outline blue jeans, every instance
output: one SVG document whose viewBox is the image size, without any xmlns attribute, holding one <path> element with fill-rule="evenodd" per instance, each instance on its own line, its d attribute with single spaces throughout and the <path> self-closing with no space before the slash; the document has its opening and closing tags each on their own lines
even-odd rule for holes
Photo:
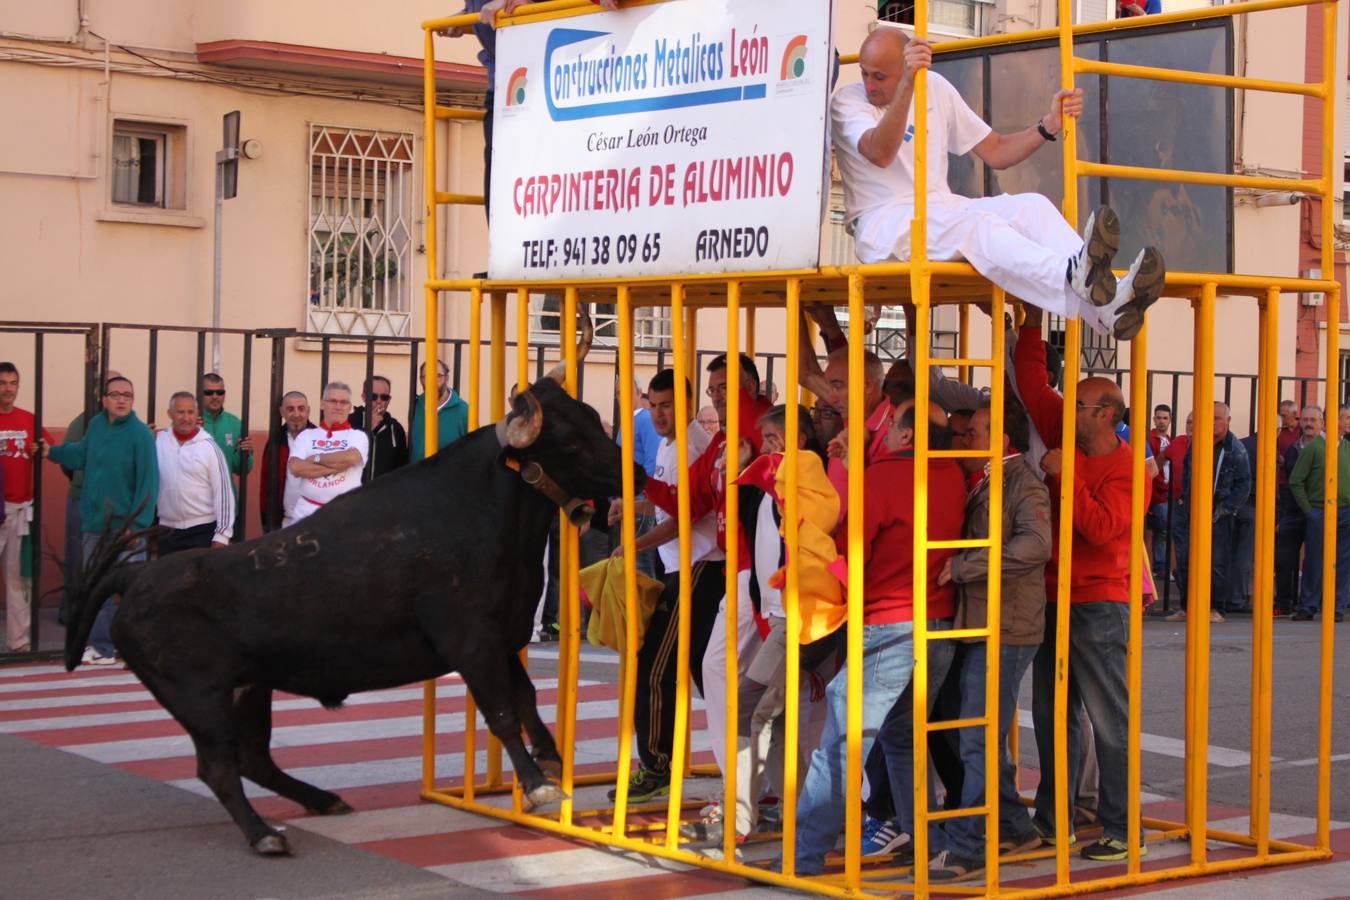
<svg viewBox="0 0 1350 900">
<path fill-rule="evenodd" d="M 913 686 L 907 686 L 882 722 L 878 737 L 884 756 L 896 813 L 895 823 L 901 833 L 914 834 L 915 810 L 913 735 Z M 927 708 L 930 718 L 938 691 L 947 677 L 957 650 L 955 642 L 948 640 L 930 641 L 928 648 Z M 936 801 L 936 774 L 930 762 L 924 760 L 929 769 L 927 797 L 929 811 L 938 809 Z M 930 632 L 953 629 L 953 619 L 928 621 Z M 930 846 L 938 839 L 939 823 L 932 822 L 929 829 Z"/>
<path fill-rule="evenodd" d="M 1001 837 L 1022 836 L 1031 831 L 1030 814 L 1020 800 L 1016 784 L 1016 768 L 1008 750 L 1008 733 L 1013 726 L 1019 689 L 1026 672 L 1038 649 L 1036 645 L 1001 645 L 998 707 L 999 787 L 999 832 Z M 960 645 L 957 656 L 961 695 L 960 719 L 979 718 L 985 716 L 986 643 L 981 642 Z M 967 728 L 959 730 L 960 754 L 965 769 L 960 807 L 969 809 L 983 804 L 985 783 L 985 737 L 983 729 Z M 943 846 L 959 856 L 982 859 L 984 848 L 985 817 L 969 816 L 950 820 L 946 826 Z"/>
<path fill-rule="evenodd" d="M 1315 506 L 1306 516 L 1306 527 L 1304 533 L 1305 552 L 1302 583 L 1299 598 L 1299 610 L 1305 613 L 1314 614 L 1322 608 L 1322 572 L 1324 549 L 1324 536 L 1323 531 L 1325 519 L 1323 506 Z M 1337 507 L 1337 529 L 1335 610 L 1342 613 L 1350 609 L 1350 507 Z"/>
<path fill-rule="evenodd" d="M 797 813 L 796 871 L 800 874 L 818 874 L 823 871 L 825 854 L 834 847 L 845 820 L 847 761 L 846 747 L 848 662 L 827 687 L 827 714 L 820 744 L 814 752 L 800 792 Z M 866 759 L 882 723 L 910 681 L 913 665 L 912 622 L 863 626 L 862 758 Z"/>
<path fill-rule="evenodd" d="M 1068 721 L 1067 726 L 1069 777 L 1068 801 L 1071 807 L 1079 778 L 1081 737 L 1076 710 L 1083 704 L 1094 732 L 1096 753 L 1100 773 L 1098 814 L 1106 837 L 1123 841 L 1127 839 L 1128 713 L 1126 662 L 1129 628 L 1129 604 L 1103 601 L 1071 604 L 1068 657 Z M 1056 606 L 1050 603 L 1046 613 L 1046 637 L 1033 659 L 1033 720 L 1041 770 L 1036 796 L 1035 819 L 1047 832 L 1054 828 L 1054 682 Z M 1061 814 L 1071 830 L 1072 816 L 1067 807 Z"/>
<path fill-rule="evenodd" d="M 100 656 L 113 656 L 116 651 L 110 633 L 111 625 L 116 613 L 120 598 L 113 596 L 106 598 L 98 598 L 97 602 L 101 604 L 90 635 L 89 644 Z M 100 532 L 84 532 L 82 537 L 84 559 L 89 559 L 102 536 Z M 125 562 L 143 561 L 147 558 L 144 543 L 140 541 L 136 548 L 123 554 L 120 561 Z M 72 622 L 70 627 L 75 627 L 76 623 Z"/>
<path fill-rule="evenodd" d="M 1144 525 L 1151 532 L 1152 544 L 1149 551 L 1153 566 L 1153 573 L 1157 579 L 1165 580 L 1168 570 L 1168 536 L 1167 531 L 1168 503 L 1164 502 L 1149 506 Z"/>
</svg>

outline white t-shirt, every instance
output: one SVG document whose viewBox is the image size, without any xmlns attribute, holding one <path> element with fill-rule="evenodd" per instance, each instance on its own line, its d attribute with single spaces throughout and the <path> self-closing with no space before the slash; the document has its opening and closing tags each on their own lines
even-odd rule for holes
<svg viewBox="0 0 1350 900">
<path fill-rule="evenodd" d="M 877 262 L 890 257 L 899 239 L 907 233 L 914 198 L 914 109 L 910 110 L 905 138 L 895 160 L 887 167 L 878 167 L 863 157 L 858 147 L 862 136 L 880 122 L 884 110 L 869 103 L 862 83 L 853 83 L 836 90 L 831 103 L 832 138 L 843 181 L 847 220 L 855 221 L 855 245 L 860 261 Z M 929 203 L 963 199 L 952 193 L 948 184 L 948 154 L 964 155 L 991 133 L 992 129 L 967 105 L 950 82 L 931 70 L 928 75 L 928 163 L 927 174 Z"/>
<path fill-rule="evenodd" d="M 717 545 L 716 511 L 712 511 L 695 522 L 691 530 L 691 564 L 707 559 L 712 560 L 725 558 Z M 679 480 L 677 449 L 674 438 L 662 439 L 657 451 L 653 478 L 674 486 Z M 711 438 L 694 419 L 688 426 L 688 463 L 692 465 L 708 447 Z M 657 550 L 667 573 L 678 572 L 680 563 L 679 541 L 677 537 L 658 546 Z M 658 525 L 672 517 L 658 507 L 656 511 L 656 520 Z"/>
<path fill-rule="evenodd" d="M 360 462 L 344 471 L 315 478 L 302 478 L 299 497 L 289 515 L 293 522 L 306 517 L 338 496 L 358 488 L 361 483 L 361 474 L 369 455 L 368 439 L 364 430 L 353 429 L 347 424 L 331 431 L 323 426 L 308 429 L 297 436 L 293 448 L 293 458 L 308 459 L 316 454 L 334 453 L 356 448 L 360 455 Z"/>
<path fill-rule="evenodd" d="M 781 596 L 781 590 L 769 585 L 769 579 L 779 569 L 782 550 L 782 539 L 779 533 L 779 526 L 774 517 L 774 498 L 768 493 L 762 498 L 757 514 L 754 553 L 755 575 L 759 583 L 760 612 L 763 617 L 785 617 Z"/>
<path fill-rule="evenodd" d="M 292 513 L 299 498 L 303 479 L 291 473 L 288 466 L 285 472 L 283 492 L 283 514 L 282 527 L 288 526 L 293 522 Z M 295 455 L 297 442 L 305 430 L 293 435 L 286 429 L 286 436 L 288 444 L 288 458 Z"/>
</svg>

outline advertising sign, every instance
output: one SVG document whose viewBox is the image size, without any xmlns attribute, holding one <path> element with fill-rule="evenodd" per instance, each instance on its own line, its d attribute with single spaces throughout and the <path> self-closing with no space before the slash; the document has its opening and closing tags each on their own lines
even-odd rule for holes
<svg viewBox="0 0 1350 900">
<path fill-rule="evenodd" d="M 666 3 L 505 27 L 498 34 L 490 221 L 490 277 L 498 279 L 621 277 L 814 267 L 818 264 L 832 52 L 829 3 L 818 0 L 672 0 Z"/>
</svg>

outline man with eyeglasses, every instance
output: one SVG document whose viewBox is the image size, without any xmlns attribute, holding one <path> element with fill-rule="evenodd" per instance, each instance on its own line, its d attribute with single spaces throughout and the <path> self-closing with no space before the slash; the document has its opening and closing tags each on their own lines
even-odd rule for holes
<svg viewBox="0 0 1350 900">
<path fill-rule="evenodd" d="M 339 496 L 360 487 L 362 471 L 369 455 L 369 444 L 365 432 L 352 428 L 349 419 L 351 408 L 351 389 L 346 383 L 333 381 L 324 388 L 321 401 L 322 424 L 302 432 L 287 463 L 289 472 L 302 479 L 299 497 L 290 513 L 291 520 L 295 522 L 307 517 Z"/>
<path fill-rule="evenodd" d="M 292 524 L 290 516 L 298 498 L 302 479 L 290 473 L 288 462 L 299 436 L 316 425 L 309 419 L 310 409 L 306 395 L 299 391 L 290 391 L 282 396 L 278 410 L 283 426 L 280 432 L 270 437 L 264 448 L 259 483 L 259 509 L 264 532 L 272 532 Z"/>
<path fill-rule="evenodd" d="M 449 386 L 448 368 L 443 361 L 438 359 L 436 380 L 437 398 L 437 449 L 442 449 L 468 432 L 468 404 Z M 425 440 L 425 384 L 426 362 L 419 373 L 419 382 L 424 393 L 418 396 L 414 405 L 410 425 L 411 462 L 418 462 L 426 457 Z"/>
<path fill-rule="evenodd" d="M 117 375 L 106 381 L 103 396 L 103 414 L 91 418 L 83 440 L 48 447 L 46 455 L 68 470 L 85 472 L 81 504 L 83 554 L 87 559 L 105 531 L 127 527 L 134 531 L 146 530 L 153 524 L 159 481 L 154 435 L 134 413 L 134 387 L 129 379 Z M 95 621 L 82 662 L 98 666 L 115 664 L 116 654 L 109 630 L 118 603 L 103 603 Z M 125 557 L 129 560 L 145 559 L 143 543 Z"/>
<path fill-rule="evenodd" d="M 213 372 L 202 375 L 199 390 L 201 397 L 202 429 L 213 438 L 225 457 L 231 475 L 237 478 L 253 470 L 253 448 L 251 437 L 244 433 L 241 420 L 224 409 L 226 392 L 225 382 L 219 374 Z M 232 477 L 231 487 L 234 494 L 236 515 L 233 525 L 231 543 L 238 543 L 244 539 L 244 526 L 238 501 L 238 488 Z"/>
<path fill-rule="evenodd" d="M 403 427 L 387 410 L 391 399 L 391 382 L 382 375 L 374 375 L 365 382 L 363 393 L 367 405 L 355 408 L 349 418 L 351 427 L 357 430 L 366 430 L 367 409 L 370 415 L 369 434 L 371 445 L 370 458 L 362 474 L 362 484 L 407 464 L 411 455 L 406 432 Z"/>
</svg>

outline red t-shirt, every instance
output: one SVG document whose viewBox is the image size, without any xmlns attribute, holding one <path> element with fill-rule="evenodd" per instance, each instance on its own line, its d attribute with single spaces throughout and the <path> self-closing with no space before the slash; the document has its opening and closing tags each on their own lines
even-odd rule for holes
<svg viewBox="0 0 1350 900">
<path fill-rule="evenodd" d="M 1116 450 L 1103 456 L 1089 457 L 1075 447 L 1074 524 L 1070 594 L 1070 603 L 1105 601 L 1129 602 L 1129 541 L 1132 518 L 1132 459 L 1130 447 L 1118 438 Z M 1023 327 L 1013 356 L 1018 389 L 1032 422 L 1049 449 L 1062 448 L 1063 397 L 1049 385 L 1046 372 L 1044 343 L 1039 328 Z M 1052 603 L 1057 599 L 1060 487 L 1059 478 L 1046 478 L 1052 501 L 1052 559 L 1046 569 L 1047 597 Z"/>
<path fill-rule="evenodd" d="M 1171 467 L 1170 496 L 1172 501 L 1177 501 L 1181 498 L 1183 482 L 1182 476 L 1185 457 L 1189 448 L 1190 437 L 1186 435 L 1179 435 L 1171 441 L 1166 451 L 1166 457 Z"/>
<path fill-rule="evenodd" d="M 1159 473 L 1153 480 L 1149 505 L 1152 506 L 1167 502 L 1169 495 L 1169 478 L 1174 470 L 1168 468 L 1168 459 L 1164 454 L 1172 441 L 1166 433 L 1155 430 L 1151 430 L 1149 434 L 1149 443 L 1152 449 L 1154 458 L 1159 468 Z"/>
<path fill-rule="evenodd" d="M 864 624 L 886 624 L 913 621 L 913 569 L 915 458 L 908 452 L 878 458 L 865 472 L 863 540 L 864 564 Z M 963 526 L 966 489 L 964 473 L 954 460 L 940 459 L 929 462 L 927 483 L 928 495 L 928 536 L 930 540 L 959 540 Z M 957 550 L 929 550 L 927 565 L 927 619 L 949 618 L 955 614 L 955 584 L 938 585 L 938 577 L 945 563 Z M 845 556 L 849 545 L 847 521 L 836 531 L 836 547 Z"/>
<path fill-rule="evenodd" d="M 7 413 L 0 413 L 0 466 L 3 470 L 4 500 L 11 503 L 24 503 L 33 499 L 33 465 L 35 434 L 35 419 L 31 412 L 16 407 Z M 43 437 L 48 443 L 52 443 L 50 436 L 44 428 Z"/>
</svg>

